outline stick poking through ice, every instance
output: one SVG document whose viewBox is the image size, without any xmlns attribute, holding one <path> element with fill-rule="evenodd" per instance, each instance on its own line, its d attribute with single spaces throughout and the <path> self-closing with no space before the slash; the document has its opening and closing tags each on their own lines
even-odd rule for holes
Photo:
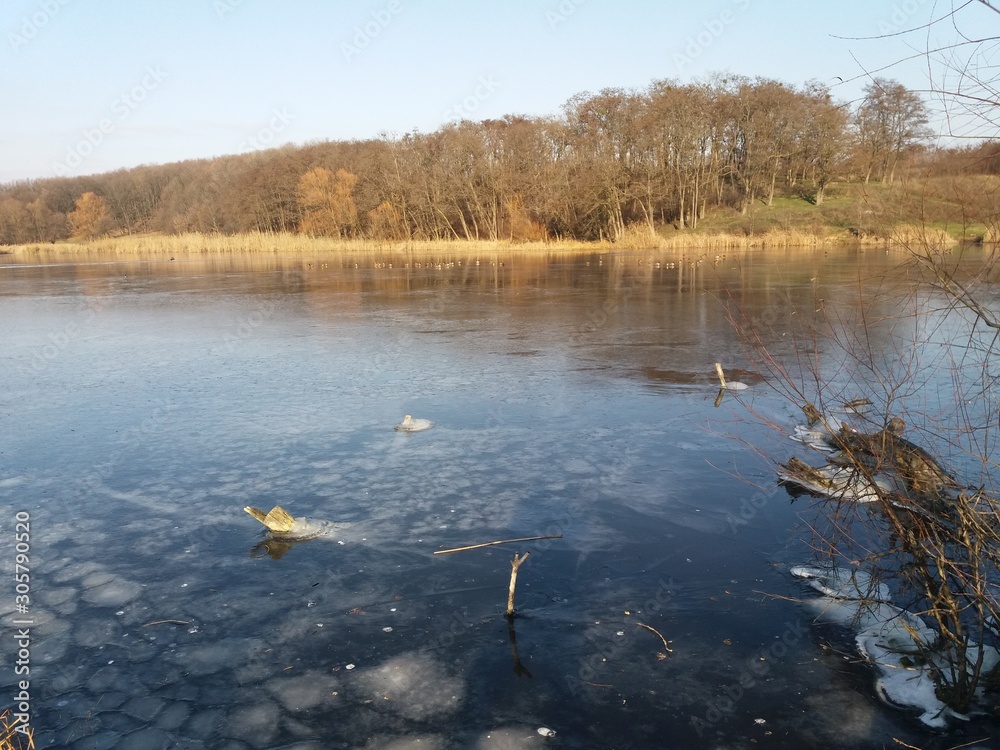
<svg viewBox="0 0 1000 750">
<path fill-rule="evenodd" d="M 509 619 L 514 617 L 514 601 L 516 581 L 519 566 L 524 563 L 531 553 L 527 552 L 522 556 L 519 557 L 516 551 L 514 558 L 511 562 L 512 570 L 510 580 L 509 589 L 508 606 L 506 615 Z"/>
<path fill-rule="evenodd" d="M 715 366 L 720 382 L 721 389 L 726 390 L 744 390 L 750 387 L 746 384 L 741 382 L 728 382 L 726 381 L 721 363 L 717 362 L 716 361 Z"/>
</svg>

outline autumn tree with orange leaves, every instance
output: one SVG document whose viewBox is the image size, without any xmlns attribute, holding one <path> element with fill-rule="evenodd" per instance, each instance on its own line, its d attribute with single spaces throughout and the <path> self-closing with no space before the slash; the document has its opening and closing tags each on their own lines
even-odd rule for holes
<svg viewBox="0 0 1000 750">
<path fill-rule="evenodd" d="M 335 173 L 323 167 L 316 167 L 303 174 L 298 183 L 297 192 L 298 203 L 303 213 L 300 225 L 300 232 L 313 236 L 325 236 L 341 238 L 351 235 L 357 222 L 357 209 L 352 193 L 358 177 L 342 168 Z"/>
<path fill-rule="evenodd" d="M 82 194 L 75 203 L 75 209 L 68 214 L 68 219 L 71 237 L 78 238 L 88 238 L 102 235 L 108 232 L 111 226 L 111 215 L 106 201 L 101 197 L 89 191 Z"/>
</svg>

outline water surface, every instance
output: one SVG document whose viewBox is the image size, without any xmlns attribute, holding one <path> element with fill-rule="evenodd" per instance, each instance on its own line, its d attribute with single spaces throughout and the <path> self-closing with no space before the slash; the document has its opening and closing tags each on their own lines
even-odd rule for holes
<svg viewBox="0 0 1000 750">
<path fill-rule="evenodd" d="M 945 747 L 957 740 L 925 734 L 910 714 L 880 703 L 869 671 L 852 657 L 849 635 L 817 630 L 793 597 L 804 593 L 786 567 L 809 553 L 801 543 L 811 506 L 776 487 L 764 453 L 786 458 L 795 448 L 780 432 L 802 415 L 758 376 L 730 315 L 756 322 L 774 356 L 794 360 L 811 347 L 801 332 L 835 314 L 847 320 L 897 256 L 822 249 L 727 257 L 649 257 L 639 254 L 530 258 L 515 255 L 426 258 L 92 258 L 54 263 L 0 257 L 0 318 L 3 322 L 0 471 L 4 534 L 11 535 L 14 510 L 31 513 L 32 712 L 40 746 L 83 748 L 441 748 L 560 747 L 575 748 L 881 746 L 896 737 L 923 747 Z M 270 543 L 243 507 L 278 505 L 297 515 L 345 524 L 330 537 L 292 545 Z M 860 383 L 842 367 L 836 348 L 818 342 L 817 364 L 848 392 Z M 532 552 L 520 570 L 513 627 L 503 616 L 513 552 Z M 435 550 L 492 540 L 558 534 L 563 538 L 440 555 Z M 714 362 L 752 388 L 719 399 Z M 435 420 L 433 430 L 408 436 L 392 430 L 405 414 Z M 871 329 L 879 355 L 898 354 L 893 328 L 878 324 Z M 0 683 L 12 695 L 15 680 L 8 650 Z M 5 596 L 5 623 L 17 616 Z"/>
</svg>

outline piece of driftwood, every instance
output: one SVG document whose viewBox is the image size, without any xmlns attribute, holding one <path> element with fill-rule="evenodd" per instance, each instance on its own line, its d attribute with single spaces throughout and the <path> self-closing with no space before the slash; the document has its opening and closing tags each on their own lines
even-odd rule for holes
<svg viewBox="0 0 1000 750">
<path fill-rule="evenodd" d="M 550 535 L 535 536 L 524 538 L 500 540 L 454 548 L 434 551 L 434 555 L 445 554 L 510 543 L 516 543 L 530 541 L 551 539 L 562 538 L 562 534 Z"/>
<path fill-rule="evenodd" d="M 516 580 L 519 567 L 524 563 L 531 553 L 527 552 L 522 556 L 519 557 L 516 551 L 514 558 L 511 562 L 512 570 L 510 580 L 507 613 L 507 618 L 513 618 L 514 614 L 514 603 Z"/>
<path fill-rule="evenodd" d="M 276 532 L 287 532 L 291 530 L 294 523 L 294 519 L 289 513 L 279 506 L 274 506 L 270 511 L 266 512 L 260 509 L 246 506 L 244 510 L 267 527 L 270 530 Z"/>
</svg>

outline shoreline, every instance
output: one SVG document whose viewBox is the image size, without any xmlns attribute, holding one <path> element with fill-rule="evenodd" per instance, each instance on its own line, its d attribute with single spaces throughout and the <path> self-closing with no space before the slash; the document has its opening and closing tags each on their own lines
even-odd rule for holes
<svg viewBox="0 0 1000 750">
<path fill-rule="evenodd" d="M 754 235 L 723 233 L 688 234 L 679 232 L 670 238 L 632 230 L 617 242 L 607 241 L 556 240 L 523 242 L 503 240 L 380 240 L 323 238 L 297 234 L 185 234 L 173 235 L 151 234 L 48 243 L 35 243 L 0 247 L 0 255 L 30 256 L 52 255 L 69 256 L 89 254 L 142 255 L 171 254 L 191 255 L 234 254 L 248 255 L 316 253 L 334 255 L 406 255 L 484 253 L 509 253 L 542 255 L 621 252 L 720 252 L 799 248 L 811 250 L 825 246 L 862 247 L 947 249 L 961 243 L 943 230 L 914 226 L 901 226 L 884 236 L 858 235 L 845 231 L 827 234 L 806 233 L 799 231 L 772 230 Z"/>
</svg>

